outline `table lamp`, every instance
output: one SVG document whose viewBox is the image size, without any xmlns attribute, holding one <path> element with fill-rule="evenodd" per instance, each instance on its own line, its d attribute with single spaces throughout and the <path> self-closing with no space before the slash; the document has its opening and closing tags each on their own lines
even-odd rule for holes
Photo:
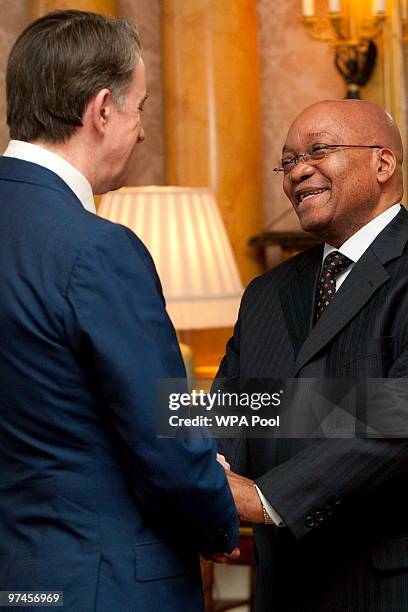
<svg viewBox="0 0 408 612">
<path fill-rule="evenodd" d="M 126 187 L 103 196 L 98 209 L 99 215 L 114 222 L 122 224 L 133 230 L 149 249 L 161 280 L 168 311 L 176 330 L 187 330 L 233 326 L 236 320 L 242 291 L 242 285 L 229 240 L 212 191 L 206 188 L 162 186 L 145 186 L 141 187 Z M 181 346 L 190 378 L 193 370 L 192 355 L 187 347 Z"/>
</svg>

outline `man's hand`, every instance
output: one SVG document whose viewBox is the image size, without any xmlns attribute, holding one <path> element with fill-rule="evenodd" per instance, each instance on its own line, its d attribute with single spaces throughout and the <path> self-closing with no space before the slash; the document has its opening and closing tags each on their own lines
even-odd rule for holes
<svg viewBox="0 0 408 612">
<path fill-rule="evenodd" d="M 236 547 L 231 553 L 214 553 L 211 555 L 201 555 L 207 560 L 209 560 L 216 563 L 225 563 L 229 560 L 235 560 L 239 558 L 240 554 L 240 550 Z"/>
<path fill-rule="evenodd" d="M 263 524 L 265 522 L 262 503 L 256 490 L 253 481 L 237 474 L 229 470 L 226 470 L 226 474 L 240 519 L 250 522 Z"/>
</svg>

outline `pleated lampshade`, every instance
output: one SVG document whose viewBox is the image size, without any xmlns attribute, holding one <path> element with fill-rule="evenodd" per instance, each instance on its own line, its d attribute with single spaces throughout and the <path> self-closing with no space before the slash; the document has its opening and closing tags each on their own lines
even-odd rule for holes
<svg viewBox="0 0 408 612">
<path fill-rule="evenodd" d="M 142 187 L 128 187 L 103 195 L 98 210 L 99 215 L 114 222 L 122 224 L 132 229 L 148 248 L 153 258 L 161 280 L 169 314 L 176 328 L 182 330 L 221 327 L 229 327 L 236 322 L 242 289 L 242 285 L 232 250 L 211 189 L 162 186 Z"/>
</svg>

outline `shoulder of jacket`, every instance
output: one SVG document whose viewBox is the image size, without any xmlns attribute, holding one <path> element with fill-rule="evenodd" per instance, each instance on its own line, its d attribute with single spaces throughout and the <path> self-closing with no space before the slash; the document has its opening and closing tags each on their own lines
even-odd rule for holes
<svg viewBox="0 0 408 612">
<path fill-rule="evenodd" d="M 303 265 L 306 265 L 308 260 L 316 251 L 321 249 L 320 244 L 300 253 L 278 264 L 278 265 L 256 277 L 250 282 L 246 289 L 245 293 L 249 292 L 258 291 L 275 283 L 285 282 L 289 279 L 293 272 Z"/>
</svg>

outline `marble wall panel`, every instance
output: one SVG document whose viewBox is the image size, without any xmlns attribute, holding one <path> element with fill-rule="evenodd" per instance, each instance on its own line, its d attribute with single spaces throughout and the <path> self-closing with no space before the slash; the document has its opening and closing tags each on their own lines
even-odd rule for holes
<svg viewBox="0 0 408 612">
<path fill-rule="evenodd" d="M 281 179 L 273 170 L 277 163 L 289 124 L 302 109 L 320 99 L 344 97 L 344 85 L 333 64 L 333 52 L 327 44 L 313 41 L 307 36 L 301 21 L 301 0 L 258 0 L 259 36 L 259 43 L 261 62 L 261 94 L 263 157 L 263 201 L 265 226 L 275 229 L 298 229 L 298 222 L 289 202 L 282 192 Z"/>
<path fill-rule="evenodd" d="M 120 15 L 134 22 L 139 27 L 143 49 L 143 58 L 146 65 L 147 79 L 147 86 L 149 98 L 145 104 L 143 118 L 146 137 L 144 142 L 137 146 L 132 158 L 127 185 L 164 184 L 164 154 L 162 77 L 161 54 L 161 0 L 119 0 L 119 6 Z"/>
<path fill-rule="evenodd" d="M 0 153 L 2 153 L 6 146 L 9 139 L 8 128 L 6 124 L 5 83 L 5 70 L 10 49 L 18 34 L 25 26 L 28 20 L 27 4 L 26 0 L 0 0 L 0 12 L 1 16 L 0 25 Z"/>
</svg>

